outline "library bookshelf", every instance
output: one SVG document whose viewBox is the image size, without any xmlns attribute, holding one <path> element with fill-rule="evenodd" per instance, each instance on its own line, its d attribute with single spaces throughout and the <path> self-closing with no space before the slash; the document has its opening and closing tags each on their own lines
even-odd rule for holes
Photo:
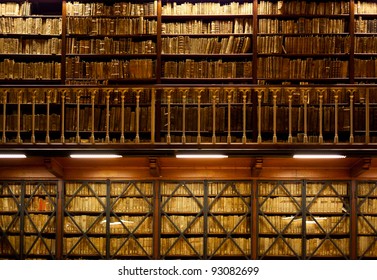
<svg viewBox="0 0 377 280">
<path fill-rule="evenodd" d="M 5 152 L 26 152 L 31 159 L 0 162 L 0 259 L 173 259 L 177 258 L 214 259 L 372 259 L 377 257 L 375 239 L 376 163 L 374 159 L 377 144 L 376 29 L 377 6 L 374 1 L 261 1 L 257 0 L 188 2 L 163 0 L 128 1 L 0 0 L 0 151 Z M 329 163 L 314 161 L 301 164 L 288 158 L 295 152 L 343 152 L 350 158 Z M 179 152 L 205 150 L 225 153 L 234 158 L 223 161 L 180 161 L 172 158 Z M 112 162 L 87 161 L 76 163 L 67 157 L 71 152 L 115 152 L 129 156 Z"/>
<path fill-rule="evenodd" d="M 224 159 L 219 167 L 219 160 L 195 161 L 183 162 L 177 159 L 159 158 L 160 176 L 154 176 L 147 159 L 140 157 L 110 161 L 94 162 L 86 161 L 76 162 L 72 159 L 58 158 L 53 159 L 64 171 L 58 179 L 40 158 L 27 159 L 23 166 L 23 175 L 19 171 L 19 162 L 11 165 L 2 162 L 0 171 L 2 176 L 0 201 L 1 252 L 1 259 L 273 259 L 375 259 L 375 199 L 376 181 L 374 175 L 377 163 L 372 159 L 368 170 L 356 177 L 350 175 L 361 159 L 332 160 L 328 163 L 319 160 L 299 162 L 293 159 L 265 158 L 259 173 L 255 174 L 253 166 L 256 162 L 252 159 Z M 7 179 L 18 173 L 18 181 Z"/>
</svg>

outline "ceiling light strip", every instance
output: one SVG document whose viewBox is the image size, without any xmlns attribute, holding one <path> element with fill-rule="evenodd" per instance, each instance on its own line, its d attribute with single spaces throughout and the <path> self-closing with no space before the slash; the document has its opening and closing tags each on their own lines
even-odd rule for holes
<svg viewBox="0 0 377 280">
<path fill-rule="evenodd" d="M 299 159 L 337 159 L 346 158 L 346 156 L 345 155 L 329 154 L 296 154 L 292 156 L 294 157 L 292 158 Z"/>
<path fill-rule="evenodd" d="M 107 159 L 116 158 L 120 158 L 122 157 L 121 155 L 113 154 L 71 154 L 70 156 L 71 158 L 80 159 Z"/>
</svg>

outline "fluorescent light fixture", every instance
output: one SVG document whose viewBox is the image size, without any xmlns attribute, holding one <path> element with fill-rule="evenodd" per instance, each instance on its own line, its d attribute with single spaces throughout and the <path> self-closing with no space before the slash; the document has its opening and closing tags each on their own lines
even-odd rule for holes
<svg viewBox="0 0 377 280">
<path fill-rule="evenodd" d="M 177 153 L 176 158 L 184 158 L 201 159 L 213 159 L 228 158 L 228 156 L 227 155 L 217 154 L 178 154 Z"/>
<path fill-rule="evenodd" d="M 26 158 L 26 155 L 22 154 L 0 154 L 0 159 L 17 159 Z"/>
<path fill-rule="evenodd" d="M 299 159 L 336 159 L 345 158 L 347 157 L 343 155 L 329 154 L 296 154 L 292 156 L 294 157 L 292 158 Z"/>
<path fill-rule="evenodd" d="M 115 158 L 119 158 L 123 157 L 121 155 L 113 154 L 71 154 L 70 156 L 71 158 L 82 159 L 106 159 Z"/>
</svg>

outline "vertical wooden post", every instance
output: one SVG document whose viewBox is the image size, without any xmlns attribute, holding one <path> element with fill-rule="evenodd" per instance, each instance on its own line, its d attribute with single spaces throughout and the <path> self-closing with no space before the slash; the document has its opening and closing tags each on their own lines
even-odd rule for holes
<svg viewBox="0 0 377 280">
<path fill-rule="evenodd" d="M 227 140 L 227 144 L 231 144 L 231 111 L 232 94 L 235 92 L 230 89 L 226 89 L 228 105 L 228 125 L 227 123 L 228 131 Z"/>
<path fill-rule="evenodd" d="M 261 89 L 257 89 L 259 90 L 256 90 L 258 97 L 258 133 L 257 142 L 258 144 L 262 143 L 262 137 L 261 132 L 262 128 L 261 124 L 262 120 L 261 121 L 262 115 L 262 98 L 263 90 Z"/>
<path fill-rule="evenodd" d="M 6 116 L 7 118 L 6 110 L 7 98 L 8 92 L 6 89 L 3 93 L 3 121 L 2 119 L 3 124 L 2 141 L 2 143 L 6 143 Z"/>
<path fill-rule="evenodd" d="M 95 126 L 95 106 L 96 90 L 92 90 L 94 91 L 91 91 L 91 131 L 90 142 L 93 144 L 95 144 L 94 128 Z"/>
<path fill-rule="evenodd" d="M 32 128 L 31 143 L 34 144 L 35 144 L 36 139 L 35 138 L 35 108 L 36 96 L 36 92 L 38 91 L 34 90 L 32 92 Z"/>
<path fill-rule="evenodd" d="M 138 89 L 136 92 L 136 132 L 135 143 L 140 143 L 140 138 L 139 134 L 140 126 L 140 93 L 144 90 Z"/>
<path fill-rule="evenodd" d="M 365 104 L 365 110 L 366 114 L 365 115 L 365 143 L 368 144 L 370 143 L 370 111 L 369 92 L 369 88 L 366 89 Z"/>
<path fill-rule="evenodd" d="M 125 126 L 125 119 L 124 121 L 125 113 L 125 107 L 124 109 L 125 103 L 125 95 L 127 91 L 128 90 L 122 90 L 121 93 L 121 130 L 120 143 L 125 143 L 125 138 L 124 134 Z"/>
<path fill-rule="evenodd" d="M 80 99 L 82 92 L 82 90 L 79 90 L 76 96 L 76 119 L 76 143 L 80 143 Z"/>
<path fill-rule="evenodd" d="M 288 126 L 288 142 L 290 145 L 293 141 L 292 134 L 292 103 L 293 89 L 289 89 L 288 92 Z"/>
<path fill-rule="evenodd" d="M 198 101 L 197 108 L 198 112 L 197 127 L 197 143 L 200 144 L 201 142 L 201 115 L 200 111 L 201 105 L 201 95 L 203 91 L 204 90 L 199 90 L 198 93 L 197 97 Z"/>
<path fill-rule="evenodd" d="M 50 104 L 51 94 L 52 90 L 48 90 L 47 93 L 46 100 L 47 104 L 46 121 L 46 140 L 45 140 L 47 144 L 50 144 Z"/>
<path fill-rule="evenodd" d="M 353 129 L 354 131 L 353 124 L 353 120 L 354 102 L 354 95 L 356 91 L 356 89 L 350 89 L 349 92 L 350 111 L 350 134 L 349 143 L 352 144 L 354 143 L 354 138 Z"/>
<path fill-rule="evenodd" d="M 182 128 L 182 144 L 185 144 L 186 142 L 186 104 L 188 91 L 187 89 L 183 89 L 182 92 L 182 100 L 183 106 L 182 111 L 183 109 L 182 115 L 183 113 Z"/>
<path fill-rule="evenodd" d="M 218 89 L 214 90 L 211 90 L 212 94 L 212 131 L 213 129 L 212 136 L 212 144 L 216 144 L 216 100 L 218 92 Z"/>
<path fill-rule="evenodd" d="M 167 115 L 167 144 L 170 144 L 171 142 L 171 93 L 174 91 L 169 89 L 167 95 L 168 110 Z"/>
<path fill-rule="evenodd" d="M 106 93 L 106 130 L 105 143 L 109 143 L 110 141 L 109 130 L 110 132 L 110 94 L 111 90 L 107 90 Z"/>
<path fill-rule="evenodd" d="M 65 128 L 65 99 L 67 91 L 65 90 L 63 90 L 61 94 L 61 143 L 64 144 L 65 142 L 65 134 L 64 136 Z"/>
<path fill-rule="evenodd" d="M 155 115 L 156 109 L 156 89 L 151 89 L 151 93 L 150 91 L 151 97 L 151 115 L 149 116 L 147 116 L 151 118 L 150 126 L 151 125 L 150 129 L 151 133 L 151 144 L 154 144 L 155 142 L 155 135 L 156 117 L 156 113 Z"/>
<path fill-rule="evenodd" d="M 16 141 L 19 145 L 22 142 L 21 137 L 21 132 L 20 134 L 21 128 L 21 104 L 22 100 L 23 90 L 19 90 L 17 96 L 17 134 Z"/>
<path fill-rule="evenodd" d="M 308 108 L 307 106 L 309 102 L 308 95 L 308 89 L 303 89 L 302 92 L 304 95 L 304 136 L 303 141 L 304 143 L 308 143 L 308 137 L 307 133 L 308 127 L 307 128 L 308 122 L 307 118 L 308 112 Z"/>
<path fill-rule="evenodd" d="M 272 139 L 274 144 L 278 143 L 277 142 L 277 93 L 279 89 L 271 89 L 271 90 L 273 93 L 273 139 Z"/>
<path fill-rule="evenodd" d="M 322 144 L 323 142 L 323 96 L 325 95 L 323 95 L 326 90 L 327 89 L 320 89 L 318 90 L 319 96 L 319 143 Z"/>
<path fill-rule="evenodd" d="M 242 89 L 243 95 L 243 128 L 242 143 L 245 144 L 246 144 L 247 140 L 246 133 L 247 113 L 247 96 L 248 90 L 244 89 L 243 91 Z"/>
<path fill-rule="evenodd" d="M 340 90 L 333 90 L 335 103 L 335 115 L 334 132 L 334 142 L 335 144 L 339 142 L 338 129 L 338 110 L 339 94 Z"/>
</svg>

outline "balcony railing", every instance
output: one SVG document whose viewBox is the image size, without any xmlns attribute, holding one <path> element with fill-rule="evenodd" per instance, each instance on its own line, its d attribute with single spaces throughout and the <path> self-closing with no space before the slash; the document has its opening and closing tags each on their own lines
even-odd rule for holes
<svg viewBox="0 0 377 280">
<path fill-rule="evenodd" d="M 214 86 L 206 85 L 180 86 L 148 85 L 144 87 L 123 86 L 119 87 L 62 86 L 46 87 L 40 86 L 0 87 L 0 122 L 1 144 L 3 148 L 9 145 L 59 144 L 118 145 L 133 144 L 168 145 L 181 146 L 190 144 L 212 146 L 210 145 L 234 146 L 268 144 L 290 145 L 303 144 L 328 145 L 347 144 L 366 144 L 377 143 L 377 85 L 348 85 L 326 86 L 309 85 L 301 86 L 259 86 L 234 85 Z"/>
</svg>

